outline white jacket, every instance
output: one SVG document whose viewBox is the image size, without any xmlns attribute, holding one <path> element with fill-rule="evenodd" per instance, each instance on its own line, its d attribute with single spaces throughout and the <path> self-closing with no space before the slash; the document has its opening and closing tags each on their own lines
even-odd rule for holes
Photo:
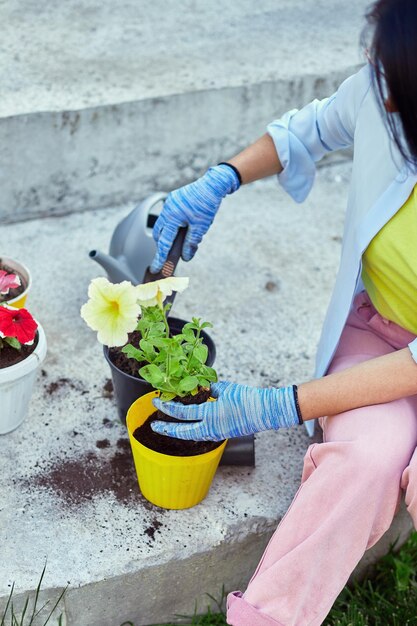
<svg viewBox="0 0 417 626">
<path fill-rule="evenodd" d="M 356 293 L 363 288 L 361 278 L 362 254 L 374 236 L 405 203 L 417 181 L 417 173 L 404 161 L 391 137 L 372 85 L 371 65 L 366 65 L 356 74 L 347 79 L 332 97 L 320 101 L 316 100 L 300 110 L 292 110 L 268 126 L 268 132 L 272 138 L 284 169 L 278 177 L 280 184 L 298 202 L 302 202 L 311 190 L 315 175 L 315 164 L 328 152 L 354 145 L 353 169 L 345 221 L 340 265 L 335 285 L 323 327 L 316 357 L 316 376 L 320 377 L 325 374 L 334 354 Z M 408 345 L 417 362 L 417 339 Z"/>
</svg>

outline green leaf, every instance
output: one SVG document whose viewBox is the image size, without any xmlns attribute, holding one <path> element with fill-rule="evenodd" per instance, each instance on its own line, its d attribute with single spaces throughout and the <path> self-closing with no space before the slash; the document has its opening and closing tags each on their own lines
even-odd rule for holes
<svg viewBox="0 0 417 626">
<path fill-rule="evenodd" d="M 189 361 L 187 358 L 187 360 L 183 362 L 184 371 L 186 376 L 198 374 L 199 368 L 201 364 L 195 359 L 193 364 L 193 360 Z"/>
<path fill-rule="evenodd" d="M 171 339 L 163 337 L 157 336 L 159 337 L 153 337 L 149 339 L 152 345 L 158 348 L 167 348 L 171 345 L 172 341 Z"/>
<path fill-rule="evenodd" d="M 182 364 L 182 360 L 179 358 L 172 358 L 169 363 L 169 368 L 167 372 L 168 376 L 177 376 L 181 377 L 180 374 L 184 369 Z"/>
<path fill-rule="evenodd" d="M 175 357 L 179 359 L 183 359 L 187 357 L 184 351 L 183 345 L 179 345 L 174 342 L 172 342 L 169 348 L 169 354 L 173 357 Z"/>
<path fill-rule="evenodd" d="M 194 343 L 195 339 L 195 334 L 193 328 L 191 324 L 187 324 L 182 328 L 182 333 L 186 341 L 189 342 Z"/>
<path fill-rule="evenodd" d="M 165 376 L 158 367 L 154 364 L 150 364 L 143 367 L 139 370 L 139 375 L 156 388 L 165 380 Z"/>
<path fill-rule="evenodd" d="M 198 380 L 196 376 L 187 376 L 179 383 L 179 387 L 182 392 L 190 392 L 195 389 L 198 385 Z"/>
<path fill-rule="evenodd" d="M 213 328 L 213 324 L 209 322 L 203 322 L 200 327 L 201 329 L 208 328 Z"/>
<path fill-rule="evenodd" d="M 177 395 L 176 393 L 168 392 L 162 392 L 160 396 L 160 399 L 163 401 L 169 401 L 173 399 Z"/>
<path fill-rule="evenodd" d="M 157 305 L 150 307 L 144 307 L 143 312 L 143 318 L 147 320 L 148 324 L 153 322 L 162 321 L 163 321 L 164 315 Z"/>
<path fill-rule="evenodd" d="M 141 339 L 139 343 L 141 350 L 142 348 L 143 354 L 143 360 L 149 363 L 153 363 L 158 355 L 158 353 L 154 348 L 151 342 L 145 339 Z"/>
<path fill-rule="evenodd" d="M 153 341 L 152 341 L 148 339 L 144 339 L 142 338 L 139 343 L 140 348 L 142 349 L 144 353 L 150 353 L 154 352 L 154 346 Z"/>
<path fill-rule="evenodd" d="M 217 382 L 218 378 L 217 376 L 217 372 L 212 368 L 204 365 L 201 371 L 201 374 L 211 382 Z"/>
<path fill-rule="evenodd" d="M 139 319 L 138 322 L 136 329 L 143 335 L 147 330 L 149 326 L 149 322 L 144 318 L 143 317 Z"/>
<path fill-rule="evenodd" d="M 149 327 L 148 337 L 166 336 L 165 335 L 166 330 L 164 322 L 156 322 Z"/>
<path fill-rule="evenodd" d="M 158 347 L 161 346 L 159 351 L 163 351 L 166 359 L 169 355 L 172 359 L 173 357 L 180 358 L 185 356 L 182 346 L 177 344 L 171 339 L 170 340 L 166 339 L 167 340 L 158 340 Z"/>
<path fill-rule="evenodd" d="M 22 349 L 21 348 L 21 344 L 16 338 L 12 337 L 5 337 L 4 340 L 5 343 L 18 350 Z"/>
<path fill-rule="evenodd" d="M 193 355 L 200 363 L 205 364 L 206 361 L 208 356 L 208 348 L 205 344 L 202 344 L 198 345 L 194 348 Z"/>
<path fill-rule="evenodd" d="M 122 348 L 122 352 L 128 356 L 128 358 L 132 358 L 137 360 L 139 362 L 145 360 L 145 356 L 142 350 L 139 349 L 135 347 L 131 344 L 129 344 Z"/>
<path fill-rule="evenodd" d="M 168 363 L 168 354 L 166 350 L 160 349 L 159 352 L 155 352 L 155 356 L 152 360 L 152 364 L 153 363 L 161 367 L 165 372 L 167 361 Z"/>
</svg>

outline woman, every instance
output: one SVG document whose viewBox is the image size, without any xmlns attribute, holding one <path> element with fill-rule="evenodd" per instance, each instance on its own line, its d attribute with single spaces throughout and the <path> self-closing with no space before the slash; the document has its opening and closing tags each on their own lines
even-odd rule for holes
<svg viewBox="0 0 417 626">
<path fill-rule="evenodd" d="M 189 226 L 182 258 L 189 260 L 209 227 L 224 196 L 244 184 L 277 173 L 282 186 L 299 203 L 308 195 L 314 180 L 315 164 L 327 152 L 354 145 L 354 162 L 339 272 L 318 348 L 316 379 L 298 386 L 284 388 L 262 389 L 221 382 L 213 387 L 218 400 L 198 407 L 164 404 L 164 411 L 195 423 L 170 425 L 157 423 L 155 430 L 181 438 L 214 440 L 288 426 L 319 418 L 324 434 L 324 443 L 311 445 L 306 454 L 302 482 L 292 504 L 270 542 L 245 593 L 235 592 L 228 597 L 228 623 L 237 626 L 319 626 L 362 555 L 389 529 L 404 488 L 408 510 L 417 526 L 417 235 L 417 3 L 413 0 L 378 0 L 367 15 L 374 32 L 367 65 L 343 83 L 335 95 L 321 102 L 315 101 L 299 111 L 292 111 L 269 125 L 267 134 L 227 163 L 212 168 L 199 180 L 170 194 L 154 229 L 158 250 L 152 269 L 159 270 L 180 226 Z"/>
</svg>

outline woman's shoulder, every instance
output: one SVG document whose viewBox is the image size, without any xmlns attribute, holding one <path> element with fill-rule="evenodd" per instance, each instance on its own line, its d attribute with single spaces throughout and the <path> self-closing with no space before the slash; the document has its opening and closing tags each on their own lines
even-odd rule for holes
<svg viewBox="0 0 417 626">
<path fill-rule="evenodd" d="M 356 117 L 366 97 L 373 92 L 372 87 L 373 83 L 372 76 L 372 70 L 369 64 L 367 63 L 356 72 L 347 78 L 340 86 L 336 94 L 335 94 L 338 100 L 339 107 L 347 108 L 351 110 L 352 114 Z"/>
</svg>

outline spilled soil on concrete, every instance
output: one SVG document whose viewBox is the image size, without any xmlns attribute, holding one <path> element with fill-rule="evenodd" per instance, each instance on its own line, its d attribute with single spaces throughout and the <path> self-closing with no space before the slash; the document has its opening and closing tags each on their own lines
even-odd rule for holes
<svg viewBox="0 0 417 626">
<path fill-rule="evenodd" d="M 106 439 L 96 441 L 96 449 L 87 451 L 74 458 L 64 458 L 48 463 L 42 471 L 26 481 L 29 488 L 45 488 L 58 497 L 61 502 L 68 508 L 78 507 L 83 504 L 91 501 L 95 496 L 112 494 L 118 502 L 123 504 L 138 503 L 154 511 L 155 507 L 146 501 L 140 493 L 128 438 L 119 438 L 115 450 Z"/>
</svg>

